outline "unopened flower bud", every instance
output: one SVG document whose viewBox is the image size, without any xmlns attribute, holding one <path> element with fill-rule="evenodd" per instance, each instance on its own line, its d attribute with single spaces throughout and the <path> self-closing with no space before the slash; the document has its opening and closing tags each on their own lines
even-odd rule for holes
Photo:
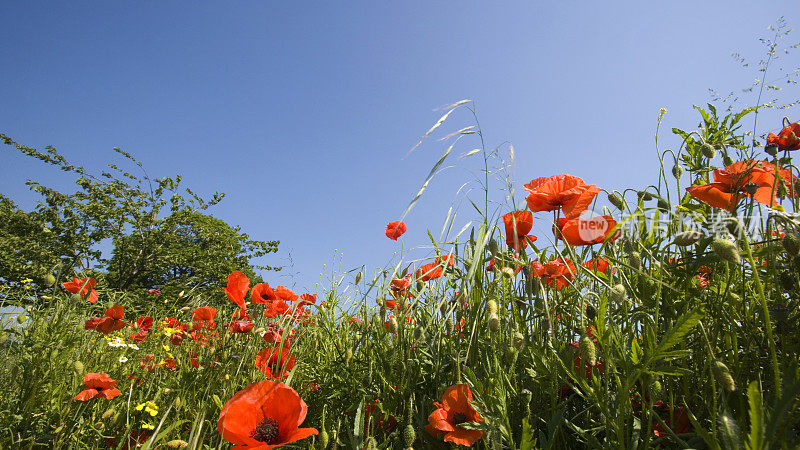
<svg viewBox="0 0 800 450">
<path fill-rule="evenodd" d="M 84 365 L 80 360 L 76 360 L 73 364 L 74 369 L 78 374 L 82 374 L 83 373 L 85 369 Z"/>
<path fill-rule="evenodd" d="M 735 264 L 741 264 L 741 257 L 735 243 L 731 240 L 720 238 L 715 238 L 711 244 L 712 249 L 717 256 L 721 259 Z"/>
<path fill-rule="evenodd" d="M 620 210 L 624 210 L 624 203 L 622 199 L 615 193 L 609 193 L 608 195 L 608 199 L 611 204 Z"/>
<path fill-rule="evenodd" d="M 586 334 L 579 340 L 579 349 L 582 360 L 588 365 L 593 366 L 596 364 L 596 350 L 594 342 Z"/>
<path fill-rule="evenodd" d="M 716 360 L 713 364 L 713 371 L 717 380 L 723 387 L 727 392 L 731 392 L 736 390 L 735 382 L 727 366 L 720 360 Z"/>
<path fill-rule="evenodd" d="M 452 334 L 454 330 L 454 324 L 452 319 L 448 317 L 445 322 L 445 327 L 448 334 Z"/>
<path fill-rule="evenodd" d="M 682 168 L 679 164 L 675 164 L 672 168 L 672 172 L 673 176 L 677 179 L 681 177 L 683 173 L 683 169 Z"/>
<path fill-rule="evenodd" d="M 355 284 L 359 284 L 363 276 L 363 272 L 360 272 L 356 275 L 355 280 Z"/>
<path fill-rule="evenodd" d="M 508 279 L 512 279 L 516 277 L 516 273 L 513 268 L 507 267 L 501 267 L 500 272 L 504 277 Z"/>
<path fill-rule="evenodd" d="M 614 303 L 618 304 L 623 303 L 627 295 L 627 292 L 625 286 L 621 284 L 617 284 L 612 287 L 610 294 L 610 298 Z"/>
<path fill-rule="evenodd" d="M 182 401 L 180 397 L 176 397 L 173 402 L 173 404 L 176 409 L 180 407 L 182 403 Z"/>
<path fill-rule="evenodd" d="M 186 312 L 190 310 L 191 308 L 187 306 L 186 306 L 179 309 L 183 312 Z"/>
<path fill-rule="evenodd" d="M 716 149 L 711 145 L 707 143 L 705 143 L 701 145 L 701 151 L 703 155 L 710 159 L 713 158 L 716 154 Z"/>
<path fill-rule="evenodd" d="M 496 314 L 498 311 L 498 306 L 496 301 L 494 300 L 489 300 L 487 303 L 487 308 L 489 313 L 492 314 Z"/>
<path fill-rule="evenodd" d="M 488 241 L 487 246 L 486 244 L 487 249 L 492 256 L 495 257 L 499 254 L 499 247 L 497 242 L 493 239 Z"/>
<path fill-rule="evenodd" d="M 640 269 L 642 264 L 642 260 L 641 256 L 639 252 L 634 251 L 629 254 L 629 263 L 632 268 L 636 270 Z"/>
<path fill-rule="evenodd" d="M 650 384 L 648 388 L 651 398 L 660 398 L 662 393 L 662 385 L 660 381 L 655 379 L 650 383 Z"/>
<path fill-rule="evenodd" d="M 498 331 L 499 331 L 500 325 L 500 321 L 499 316 L 495 313 L 493 313 L 489 315 L 488 322 L 488 327 L 490 331 L 494 333 Z"/>
<path fill-rule="evenodd" d="M 47 274 L 44 278 L 44 282 L 46 286 L 50 287 L 54 285 L 56 280 L 55 281 L 55 277 L 51 274 Z"/>
<path fill-rule="evenodd" d="M 731 165 L 734 164 L 734 160 L 726 153 L 723 153 L 723 163 L 726 167 Z"/>
<path fill-rule="evenodd" d="M 80 302 L 82 301 L 82 297 L 77 293 L 73 294 L 72 294 L 70 298 L 72 302 Z"/>
<path fill-rule="evenodd" d="M 188 442 L 179 439 L 168 441 L 166 445 L 170 448 L 185 448 L 189 445 Z"/>
<path fill-rule="evenodd" d="M 319 443 L 322 450 L 326 449 L 329 442 L 329 435 L 326 429 L 323 427 L 319 435 Z"/>
<path fill-rule="evenodd" d="M 521 332 L 516 332 L 513 337 L 512 344 L 515 349 L 519 351 L 523 348 L 525 342 L 524 341 L 524 336 Z"/>
<path fill-rule="evenodd" d="M 697 242 L 703 237 L 703 233 L 699 231 L 695 230 L 689 230 L 676 234 L 673 240 L 673 244 L 684 247 L 695 244 Z"/>
<path fill-rule="evenodd" d="M 745 190 L 748 195 L 752 196 L 756 194 L 760 184 L 753 182 L 745 184 Z"/>
<path fill-rule="evenodd" d="M 794 257 L 800 255 L 800 238 L 795 233 L 789 232 L 784 237 L 782 241 L 782 245 L 785 250 L 789 256 Z"/>
<path fill-rule="evenodd" d="M 779 150 L 779 146 L 774 143 L 770 143 L 765 146 L 765 149 L 764 149 L 766 153 L 772 156 L 776 156 Z"/>
<path fill-rule="evenodd" d="M 178 298 L 180 298 L 184 297 L 185 291 L 183 290 L 178 293 Z"/>
<path fill-rule="evenodd" d="M 411 447 L 416 438 L 416 434 L 413 425 L 409 424 L 404 428 L 403 433 L 403 439 L 405 447 Z"/>
<path fill-rule="evenodd" d="M 643 201 L 649 201 L 653 199 L 653 195 L 646 191 L 638 191 L 637 194 L 639 198 Z"/>
</svg>

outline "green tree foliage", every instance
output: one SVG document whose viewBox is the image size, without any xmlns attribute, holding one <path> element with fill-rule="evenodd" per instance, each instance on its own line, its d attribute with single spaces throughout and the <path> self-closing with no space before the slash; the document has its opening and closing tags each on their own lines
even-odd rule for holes
<svg viewBox="0 0 800 450">
<path fill-rule="evenodd" d="M 255 270 L 276 270 L 272 267 L 254 265 L 251 260 L 277 251 L 278 241 L 256 241 L 236 228 L 203 212 L 224 199 L 224 194 L 216 193 L 207 201 L 188 188 L 181 188 L 181 176 L 158 178 L 151 178 L 135 158 L 125 151 L 115 148 L 116 152 L 138 168 L 142 175 L 135 175 L 109 163 L 108 170 L 95 175 L 80 166 L 73 165 L 53 147 L 47 147 L 44 152 L 25 146 L 0 133 L 3 142 L 24 154 L 76 176 L 77 191 L 65 194 L 35 181 L 27 181 L 30 188 L 43 196 L 43 200 L 29 213 L 19 210 L 10 199 L 0 196 L 0 278 L 11 281 L 34 276 L 41 278 L 56 268 L 66 276 L 89 269 L 108 271 L 104 277 L 108 288 L 123 290 L 138 290 L 145 288 L 203 289 L 224 283 L 224 277 L 233 270 L 240 270 L 255 279 Z M 100 242 L 112 244 L 111 258 L 104 258 Z"/>
</svg>

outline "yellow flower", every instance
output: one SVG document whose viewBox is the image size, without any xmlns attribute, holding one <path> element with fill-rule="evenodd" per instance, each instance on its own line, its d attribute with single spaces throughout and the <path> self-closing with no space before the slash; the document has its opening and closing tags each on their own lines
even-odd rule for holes
<svg viewBox="0 0 800 450">
<path fill-rule="evenodd" d="M 20 281 L 24 284 L 31 283 L 33 280 L 29 278 L 26 278 Z"/>
<path fill-rule="evenodd" d="M 660 116 L 663 116 L 667 111 L 667 109 L 662 107 L 661 109 L 660 107 Z"/>
<path fill-rule="evenodd" d="M 147 422 L 143 422 L 141 426 L 142 429 L 152 430 L 156 427 L 152 424 Z"/>
<path fill-rule="evenodd" d="M 786 211 L 785 207 L 782 206 L 784 205 L 776 204 L 778 205 L 774 205 L 773 208 L 774 209 L 780 212 L 784 212 Z"/>
<path fill-rule="evenodd" d="M 139 404 L 137 404 L 135 408 L 138 412 L 139 411 L 143 410 L 152 416 L 156 416 L 158 412 L 158 407 L 154 402 L 148 401 L 147 402 Z"/>
</svg>

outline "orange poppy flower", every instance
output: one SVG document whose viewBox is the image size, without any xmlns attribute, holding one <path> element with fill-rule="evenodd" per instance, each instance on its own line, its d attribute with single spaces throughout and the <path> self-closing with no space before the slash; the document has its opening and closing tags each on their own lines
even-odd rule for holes
<svg viewBox="0 0 800 450">
<path fill-rule="evenodd" d="M 88 320 L 85 324 L 85 329 L 94 329 L 103 334 L 109 334 L 110 332 L 122 329 L 126 324 L 124 321 L 124 306 L 115 304 L 110 308 L 106 310 L 103 318 L 93 318 Z"/>
<path fill-rule="evenodd" d="M 609 215 L 593 217 L 585 220 L 579 217 L 574 219 L 559 218 L 557 226 L 554 231 L 557 238 L 566 241 L 569 245 L 578 246 L 591 245 L 607 241 L 614 241 L 620 237 L 621 233 L 618 229 L 612 236 L 612 231 L 618 223 Z"/>
<path fill-rule="evenodd" d="M 251 299 L 252 303 L 257 304 L 262 304 L 266 303 L 275 297 L 274 290 L 270 287 L 268 283 L 264 282 L 265 283 L 259 283 L 254 286 L 251 291 Z"/>
<path fill-rule="evenodd" d="M 422 281 L 429 281 L 441 277 L 443 273 L 443 267 L 437 262 L 427 264 L 423 265 L 416 271 L 415 276 L 417 280 Z"/>
<path fill-rule="evenodd" d="M 72 294 L 76 294 L 80 292 L 80 296 L 91 303 L 96 303 L 99 299 L 99 294 L 94 288 L 97 282 L 96 280 L 90 277 L 79 279 L 73 276 L 72 281 L 68 282 L 62 283 L 62 287 Z"/>
<path fill-rule="evenodd" d="M 239 271 L 233 271 L 228 278 L 228 283 L 227 287 L 223 289 L 225 292 L 228 298 L 241 308 L 246 309 L 244 297 L 249 287 L 249 280 L 246 275 Z"/>
<path fill-rule="evenodd" d="M 776 136 L 774 133 L 770 132 L 767 137 L 767 144 L 774 144 L 778 146 L 779 150 L 796 150 L 800 149 L 800 122 L 795 122 L 784 128 Z"/>
<path fill-rule="evenodd" d="M 220 413 L 217 425 L 222 438 L 236 445 L 235 449 L 273 449 L 318 434 L 318 430 L 311 428 L 299 428 L 307 414 L 307 405 L 292 388 L 283 383 L 271 380 L 265 380 L 248 386 L 235 394 L 225 404 Z"/>
<path fill-rule="evenodd" d="M 396 221 L 387 224 L 385 228 L 385 233 L 388 238 L 396 241 L 399 237 L 407 231 L 407 228 L 404 222 L 400 221 Z"/>
<path fill-rule="evenodd" d="M 472 395 L 469 385 L 459 384 L 449 387 L 442 396 L 441 403 L 434 403 L 438 408 L 429 415 L 429 423 L 425 428 L 432 435 L 438 438 L 443 438 L 445 442 L 451 442 L 456 445 L 471 446 L 482 437 L 483 431 L 462 428 L 458 425 L 467 422 L 481 422 L 482 418 L 471 405 Z"/>
<path fill-rule="evenodd" d="M 557 259 L 543 264 L 537 260 L 531 263 L 531 273 L 535 276 L 541 277 L 546 285 L 553 288 L 560 289 L 570 284 L 573 279 L 576 272 L 576 268 L 573 262 L 568 259 Z"/>
<path fill-rule="evenodd" d="M 765 161 L 751 161 L 740 161 L 730 165 L 723 170 L 714 170 L 712 175 L 714 182 L 708 184 L 692 186 L 685 189 L 689 194 L 713 207 L 733 211 L 740 200 L 749 196 L 746 190 L 748 185 L 755 185 L 754 199 L 760 203 L 768 205 L 774 201 L 773 194 L 773 186 L 775 178 L 774 168 L 770 169 L 770 164 Z M 780 174 L 792 175 L 784 169 Z"/>
<path fill-rule="evenodd" d="M 231 320 L 228 324 L 229 331 L 236 333 L 247 333 L 252 330 L 255 324 L 251 316 L 247 314 L 245 310 L 241 309 L 242 310 L 237 310 L 232 313 Z"/>
<path fill-rule="evenodd" d="M 196 330 L 213 330 L 216 325 L 214 321 L 217 311 L 214 307 L 205 306 L 197 308 L 193 311 L 193 328 Z"/>
<path fill-rule="evenodd" d="M 506 214 L 502 217 L 504 223 L 506 238 L 506 243 L 517 251 L 519 251 L 527 245 L 525 238 L 527 234 L 531 231 L 533 223 L 533 216 L 531 211 L 513 211 Z M 528 237 L 532 242 L 536 240 L 536 236 L 530 235 Z"/>
<path fill-rule="evenodd" d="M 282 300 L 277 300 L 275 301 L 269 301 L 265 303 L 264 317 L 272 318 L 284 313 L 289 310 L 289 305 Z"/>
<path fill-rule="evenodd" d="M 607 274 L 610 270 L 610 265 L 608 259 L 604 257 L 597 257 L 583 263 L 583 266 L 593 271 Z"/>
<path fill-rule="evenodd" d="M 506 268 L 513 268 L 510 266 L 506 266 L 501 263 L 494 258 L 489 262 L 485 270 L 489 272 L 493 272 L 496 270 L 501 271 Z M 519 274 L 522 269 L 522 265 L 517 264 L 513 267 L 515 276 Z"/>
<path fill-rule="evenodd" d="M 451 252 L 445 255 L 438 256 L 435 261 L 440 264 L 445 268 L 450 268 L 454 267 L 454 257 L 452 251 Z"/>
<path fill-rule="evenodd" d="M 108 376 L 107 373 L 87 373 L 84 377 L 85 389 L 75 396 L 74 399 L 82 401 L 86 401 L 96 397 L 102 397 L 108 399 L 112 399 L 120 394 L 120 390 L 116 388 L 116 381 Z"/>
<path fill-rule="evenodd" d="M 300 305 L 305 305 L 316 304 L 317 300 L 317 295 L 315 294 L 311 294 L 305 293 L 300 296 Z"/>
<path fill-rule="evenodd" d="M 393 279 L 390 283 L 390 287 L 392 291 L 396 293 L 400 293 L 404 291 L 410 287 L 411 281 L 411 274 L 399 279 Z"/>
<path fill-rule="evenodd" d="M 295 357 L 288 349 L 288 345 L 284 345 L 280 347 L 265 348 L 256 355 L 255 366 L 268 378 L 282 379 L 287 377 L 295 365 Z"/>
<path fill-rule="evenodd" d="M 525 198 L 531 212 L 552 211 L 561 208 L 567 218 L 575 218 L 587 209 L 600 189 L 595 185 L 587 185 L 581 178 L 569 175 L 563 174 L 550 177 L 539 177 L 522 187 L 530 194 Z"/>
<path fill-rule="evenodd" d="M 396 300 L 394 299 L 385 299 L 384 304 L 384 306 L 388 309 L 393 311 L 396 305 Z"/>
</svg>

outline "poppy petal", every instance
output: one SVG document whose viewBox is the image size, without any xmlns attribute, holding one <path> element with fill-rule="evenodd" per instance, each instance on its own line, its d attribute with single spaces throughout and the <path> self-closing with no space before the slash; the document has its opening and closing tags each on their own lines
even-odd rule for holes
<svg viewBox="0 0 800 450">
<path fill-rule="evenodd" d="M 228 285 L 224 290 L 226 293 L 227 297 L 241 308 L 246 309 L 244 298 L 249 286 L 249 280 L 246 275 L 239 271 L 233 271 L 228 278 Z"/>
</svg>

